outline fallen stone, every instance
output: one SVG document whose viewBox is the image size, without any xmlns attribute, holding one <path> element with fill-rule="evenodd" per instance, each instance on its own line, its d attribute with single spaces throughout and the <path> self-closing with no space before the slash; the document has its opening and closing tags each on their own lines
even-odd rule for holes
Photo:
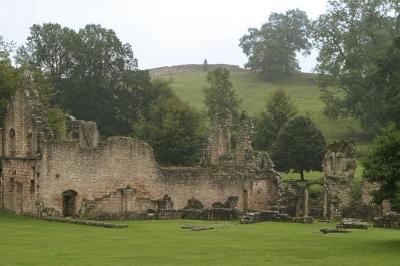
<svg viewBox="0 0 400 266">
<path fill-rule="evenodd" d="M 364 230 L 368 229 L 368 223 L 357 220 L 355 219 L 345 218 L 341 220 L 339 224 L 336 225 L 337 228 L 350 229 L 364 229 Z"/>
<path fill-rule="evenodd" d="M 94 226 L 98 226 L 108 228 L 124 228 L 129 226 L 125 224 L 118 224 L 108 223 L 97 221 L 85 220 L 69 218 L 59 217 L 45 217 L 41 218 L 44 220 L 51 221 L 66 223 L 83 225 Z"/>
<path fill-rule="evenodd" d="M 197 231 L 210 230 L 214 229 L 214 227 L 204 226 L 187 225 L 186 225 L 185 225 L 180 228 L 182 229 L 187 229 L 193 231 Z"/>
<path fill-rule="evenodd" d="M 341 228 L 322 228 L 321 227 L 320 232 L 324 234 L 333 233 L 350 233 L 351 231 Z"/>
</svg>

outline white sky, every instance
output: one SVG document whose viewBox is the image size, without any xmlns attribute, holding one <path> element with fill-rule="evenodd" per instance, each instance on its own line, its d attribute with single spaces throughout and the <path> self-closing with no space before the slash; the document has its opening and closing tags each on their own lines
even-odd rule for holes
<svg viewBox="0 0 400 266">
<path fill-rule="evenodd" d="M 55 22 L 76 30 L 90 23 L 100 24 L 104 27 L 113 29 L 121 40 L 132 45 L 135 56 L 139 61 L 139 68 L 144 69 L 165 66 L 194 63 L 201 64 L 206 57 L 210 64 L 219 63 L 233 64 L 243 66 L 247 59 L 238 46 L 239 38 L 244 35 L 249 27 L 258 27 L 266 21 L 270 12 L 284 12 L 288 9 L 298 8 L 307 12 L 310 18 L 315 18 L 325 11 L 327 0 L 231 0 L 93 0 L 0 0 L 0 34 L 8 41 L 13 41 L 20 45 L 24 43 L 29 33 L 29 28 L 34 24 L 41 24 L 45 22 Z M 299 58 L 302 70 L 310 73 L 315 64 L 315 54 L 306 58 Z"/>
</svg>

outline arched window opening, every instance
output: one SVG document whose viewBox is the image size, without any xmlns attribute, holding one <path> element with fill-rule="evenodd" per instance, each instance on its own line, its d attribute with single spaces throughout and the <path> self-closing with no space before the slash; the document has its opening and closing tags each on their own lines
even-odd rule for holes
<svg viewBox="0 0 400 266">
<path fill-rule="evenodd" d="M 10 156 L 15 156 L 16 151 L 16 147 L 15 130 L 13 129 L 12 128 L 9 132 L 9 150 Z"/>
</svg>

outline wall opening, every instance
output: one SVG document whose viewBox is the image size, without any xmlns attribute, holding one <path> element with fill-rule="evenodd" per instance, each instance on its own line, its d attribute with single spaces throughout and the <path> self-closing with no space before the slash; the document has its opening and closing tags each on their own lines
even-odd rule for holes
<svg viewBox="0 0 400 266">
<path fill-rule="evenodd" d="M 33 147 L 32 132 L 28 132 L 27 135 L 27 151 L 28 155 L 33 155 Z"/>
<path fill-rule="evenodd" d="M 75 204 L 77 192 L 73 190 L 67 190 L 62 193 L 63 201 L 63 216 L 67 217 L 71 217 L 75 215 L 76 211 L 75 210 Z"/>
<path fill-rule="evenodd" d="M 304 206 L 304 208 L 308 207 L 308 215 L 317 218 L 322 219 L 322 218 L 326 219 L 327 217 L 327 193 L 326 189 L 323 185 L 319 184 L 311 184 L 311 185 L 307 187 L 308 192 L 309 196 L 308 202 L 308 206 Z"/>
<path fill-rule="evenodd" d="M 9 150 L 10 156 L 14 156 L 16 152 L 16 146 L 15 131 L 14 129 L 10 129 L 9 134 Z"/>
</svg>

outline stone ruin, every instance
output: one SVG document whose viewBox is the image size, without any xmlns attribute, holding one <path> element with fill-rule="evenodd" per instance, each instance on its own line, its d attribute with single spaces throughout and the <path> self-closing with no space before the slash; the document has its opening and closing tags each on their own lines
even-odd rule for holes
<svg viewBox="0 0 400 266">
<path fill-rule="evenodd" d="M 288 211 L 292 216 L 297 217 L 302 216 L 306 217 L 310 215 L 309 204 L 309 190 L 311 186 L 316 185 L 321 187 L 323 191 L 323 209 L 321 218 L 326 219 L 334 219 L 342 216 L 342 211 L 352 205 L 352 190 L 354 175 L 356 167 L 356 153 L 354 140 L 348 141 L 342 140 L 328 145 L 323 161 L 323 176 L 320 180 L 314 181 L 307 180 L 301 181 L 290 181 L 287 183 L 286 196 Z"/>
<path fill-rule="evenodd" d="M 78 120 L 70 116 L 67 120 L 67 134 L 56 140 L 48 124 L 47 115 L 40 103 L 38 95 L 26 82 L 17 92 L 8 107 L 4 125 L 0 130 L 0 156 L 2 163 L 0 182 L 0 207 L 18 214 L 37 216 L 71 216 L 95 219 L 145 219 L 154 218 L 233 219 L 238 218 L 240 213 L 253 213 L 254 220 L 267 219 L 284 220 L 288 217 L 295 219 L 312 216 L 309 205 L 309 188 L 316 184 L 324 190 L 322 218 L 327 219 L 341 217 L 345 209 L 352 205 L 352 186 L 356 164 L 355 141 L 340 141 L 329 145 L 323 162 L 324 174 L 319 181 L 289 181 L 285 189 L 268 154 L 254 151 L 252 147 L 252 136 L 254 127 L 246 112 L 241 113 L 236 142 L 236 148 L 232 150 L 232 116 L 224 117 L 217 115 L 213 122 L 210 136 L 201 165 L 194 167 L 160 167 L 154 159 L 152 148 L 142 141 L 125 137 L 114 137 L 102 139 L 95 122 Z M 371 204 L 370 192 L 380 187 L 376 184 L 363 183 L 363 204 Z"/>
<path fill-rule="evenodd" d="M 67 117 L 67 134 L 59 139 L 55 138 L 48 124 L 47 115 L 39 100 L 38 93 L 25 83 L 17 91 L 9 105 L 3 127 L 0 131 L 0 156 L 2 163 L 0 182 L 0 207 L 15 213 L 40 217 L 67 216 L 97 219 L 114 219 L 123 218 L 130 219 L 155 217 L 164 218 L 194 217 L 213 219 L 223 219 L 237 217 L 240 212 L 245 212 L 249 209 L 263 210 L 274 208 L 280 204 L 283 193 L 279 174 L 274 171 L 272 163 L 267 153 L 257 153 L 251 148 L 252 122 L 245 112 L 241 114 L 236 150 L 231 147 L 231 134 L 232 120 L 230 116 L 225 117 L 217 116 L 214 122 L 202 165 L 194 167 L 162 167 L 155 161 L 152 149 L 148 144 L 136 139 L 121 137 L 102 139 L 95 122 L 79 120 L 71 116 Z"/>
</svg>

